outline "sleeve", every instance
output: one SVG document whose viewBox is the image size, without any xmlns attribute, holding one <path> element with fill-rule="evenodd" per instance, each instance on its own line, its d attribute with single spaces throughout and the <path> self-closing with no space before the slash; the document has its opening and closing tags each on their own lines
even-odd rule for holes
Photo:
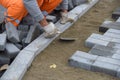
<svg viewBox="0 0 120 80">
<path fill-rule="evenodd" d="M 61 4 L 62 9 L 64 9 L 68 10 L 68 0 L 63 0 Z"/>
<path fill-rule="evenodd" d="M 37 22 L 41 21 L 44 17 L 44 15 L 43 15 L 41 10 L 40 10 L 36 0 L 23 0 L 23 2 L 25 6 L 25 7 L 30 15 L 33 17 L 34 17 L 34 18 Z"/>
</svg>

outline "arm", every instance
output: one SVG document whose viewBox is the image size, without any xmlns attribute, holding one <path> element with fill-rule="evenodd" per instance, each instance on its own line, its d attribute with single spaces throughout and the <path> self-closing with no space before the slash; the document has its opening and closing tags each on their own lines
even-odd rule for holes
<svg viewBox="0 0 120 80">
<path fill-rule="evenodd" d="M 44 26 L 48 25 L 48 24 L 45 18 L 44 19 L 44 15 L 43 15 L 41 10 L 40 10 L 36 0 L 23 0 L 25 6 L 27 10 L 32 17 L 34 17 L 34 18 L 38 23 L 39 21 L 41 25 Z"/>
</svg>

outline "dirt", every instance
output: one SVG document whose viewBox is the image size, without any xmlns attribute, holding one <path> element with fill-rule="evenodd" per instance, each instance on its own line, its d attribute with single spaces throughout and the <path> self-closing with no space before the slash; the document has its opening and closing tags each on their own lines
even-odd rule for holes
<svg viewBox="0 0 120 80">
<path fill-rule="evenodd" d="M 39 54 L 33 62 L 32 65 L 27 72 L 24 77 L 23 80 L 120 80 L 120 79 L 114 77 L 103 73 L 95 72 L 88 71 L 83 69 L 70 67 L 68 64 L 68 59 L 72 56 L 75 51 L 79 50 L 87 52 L 91 49 L 85 47 L 84 44 L 86 39 L 93 33 L 99 33 L 98 28 L 99 30 L 99 25 L 101 25 L 103 21 L 107 19 L 107 20 L 111 20 L 111 15 L 113 11 L 116 8 L 120 6 L 120 0 L 99 0 L 101 1 L 97 4 L 89 11 L 82 17 L 69 29 L 60 35 L 60 37 L 56 38 L 43 52 Z M 62 37 L 72 37 L 77 38 L 77 40 L 72 42 L 65 42 L 59 41 L 59 39 L 62 35 Z M 52 68 L 49 67 L 53 64 L 57 65 L 56 66 Z"/>
</svg>

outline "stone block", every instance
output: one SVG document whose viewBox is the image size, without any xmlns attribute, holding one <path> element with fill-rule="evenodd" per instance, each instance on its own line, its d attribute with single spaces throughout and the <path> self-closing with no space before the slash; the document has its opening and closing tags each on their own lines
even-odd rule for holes
<svg viewBox="0 0 120 80">
<path fill-rule="evenodd" d="M 6 43 L 6 34 L 0 34 L 0 51 L 4 51 Z"/>
<path fill-rule="evenodd" d="M 120 49 L 120 43 L 112 42 L 108 42 L 110 43 L 106 46 L 110 47 Z"/>
<path fill-rule="evenodd" d="M 34 57 L 35 54 L 33 52 L 22 50 L 18 55 L 14 61 L 12 63 L 5 73 L 3 75 L 1 78 L 1 80 L 22 80 L 22 78 L 27 70 L 30 66 L 35 56 Z"/>
<path fill-rule="evenodd" d="M 18 32 L 16 28 L 12 23 L 9 22 L 5 24 L 7 36 L 8 40 L 12 42 L 13 43 L 15 43 L 20 42 Z"/>
<path fill-rule="evenodd" d="M 18 30 L 21 31 L 25 31 L 25 32 L 29 31 L 29 26 L 28 25 L 24 25 L 20 24 L 18 27 Z"/>
<path fill-rule="evenodd" d="M 91 70 L 97 72 L 101 72 L 112 75 L 112 76 L 116 76 L 117 74 L 118 68 L 119 70 L 119 65 L 116 65 L 109 63 L 101 61 L 95 61 L 95 62 L 92 66 Z"/>
<path fill-rule="evenodd" d="M 41 33 L 40 29 L 38 29 L 37 24 L 33 24 L 35 25 L 30 26 L 30 29 L 27 36 L 25 40 L 25 44 L 27 45 L 28 44 L 39 36 Z"/>
<path fill-rule="evenodd" d="M 51 15 L 47 15 L 46 18 L 49 22 L 51 22 L 55 23 L 57 21 L 56 16 Z"/>
<path fill-rule="evenodd" d="M 77 51 L 76 53 L 72 55 L 72 57 L 68 60 L 70 61 L 68 61 L 70 66 L 81 68 L 89 70 L 91 69 L 91 66 L 94 62 L 98 56 L 86 53 L 81 51 Z"/>
<path fill-rule="evenodd" d="M 114 19 L 118 19 L 120 16 L 120 7 L 118 7 L 112 14 L 112 18 Z"/>
<path fill-rule="evenodd" d="M 117 39 L 120 39 L 120 34 L 111 32 L 108 32 L 104 33 L 104 36 L 106 36 Z"/>
<path fill-rule="evenodd" d="M 100 45 L 107 46 L 108 43 L 110 43 L 108 42 L 112 40 L 112 38 L 108 37 L 98 34 L 92 33 L 94 34 L 90 34 L 92 35 L 85 41 L 85 46 L 91 48 L 96 44 Z"/>
<path fill-rule="evenodd" d="M 7 55 L 11 58 L 15 58 L 20 51 L 15 45 L 11 43 L 7 43 L 6 46 L 6 51 Z"/>
<path fill-rule="evenodd" d="M 112 23 L 104 24 L 104 22 L 101 26 L 100 24 L 99 31 L 100 32 L 106 32 L 108 29 L 113 28 L 111 29 L 116 29 L 120 30 L 120 22 L 110 22 Z"/>
<path fill-rule="evenodd" d="M 5 64 L 10 64 L 10 59 L 5 53 L 1 52 L 0 53 L 0 66 L 1 66 Z"/>
<path fill-rule="evenodd" d="M 111 47 L 99 45 L 95 45 L 89 52 L 89 53 L 100 56 L 110 57 L 114 54 L 115 54 L 118 49 L 113 48 Z"/>
</svg>

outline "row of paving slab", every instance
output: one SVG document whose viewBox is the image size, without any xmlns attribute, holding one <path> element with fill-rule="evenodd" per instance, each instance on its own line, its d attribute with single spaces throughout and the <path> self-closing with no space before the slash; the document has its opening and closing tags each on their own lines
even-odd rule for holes
<svg viewBox="0 0 120 80">
<path fill-rule="evenodd" d="M 103 35 L 94 33 L 90 35 L 90 36 L 85 42 L 85 46 L 91 48 L 91 49 L 88 53 L 86 52 L 81 51 L 77 51 L 72 55 L 68 61 L 69 65 L 75 67 L 82 68 L 84 69 L 93 71 L 98 72 L 102 72 L 108 74 L 109 74 L 116 77 L 120 77 L 120 17 L 119 19 L 120 15 L 120 8 L 118 8 L 113 12 L 112 17 L 118 20 L 115 21 L 117 22 L 107 21 L 103 22 L 103 23 L 104 24 L 100 25 L 99 30 L 101 32 L 106 32 Z M 119 15 L 118 13 L 119 11 Z"/>
</svg>

